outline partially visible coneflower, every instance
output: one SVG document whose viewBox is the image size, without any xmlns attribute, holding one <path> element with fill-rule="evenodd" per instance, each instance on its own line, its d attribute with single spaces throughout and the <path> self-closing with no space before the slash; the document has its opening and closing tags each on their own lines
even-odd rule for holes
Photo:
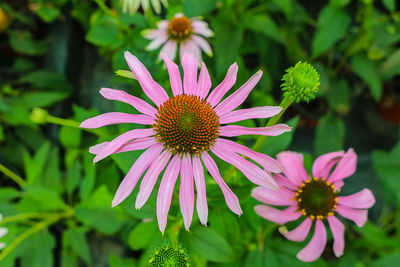
<svg viewBox="0 0 400 267">
<path fill-rule="evenodd" d="M 0 238 L 4 237 L 8 232 L 8 229 L 4 227 L 0 227 Z M 0 242 L 0 250 L 4 248 L 6 245 L 6 243 L 2 242 Z M 2 221 L 3 217 L 2 213 L 1 215 L 0 213 L 0 222 Z"/>
<path fill-rule="evenodd" d="M 119 205 L 132 191 L 144 173 L 135 205 L 138 210 L 146 203 L 161 172 L 165 169 L 158 193 L 157 202 L 157 217 L 160 230 L 164 232 L 175 184 L 180 173 L 179 202 L 186 229 L 191 225 L 194 206 L 194 184 L 197 190 L 197 211 L 201 224 L 207 224 L 208 212 L 203 164 L 221 189 L 228 207 L 236 214 L 241 215 L 242 211 L 237 196 L 232 192 L 223 179 L 214 160 L 211 156 L 211 152 L 216 156 L 238 168 L 251 182 L 275 190 L 279 188 L 270 173 L 276 173 L 282 170 L 277 161 L 266 155 L 254 151 L 226 138 L 244 135 L 264 135 L 275 136 L 291 130 L 286 124 L 279 124 L 269 127 L 261 127 L 253 128 L 227 124 L 254 118 L 267 118 L 277 114 L 283 109 L 279 107 L 269 106 L 234 110 L 242 104 L 261 78 L 262 71 L 259 71 L 237 90 L 223 100 L 224 95 L 235 85 L 238 68 L 236 63 L 231 65 L 224 80 L 210 92 L 211 80 L 204 61 L 198 78 L 198 60 L 191 54 L 185 53 L 182 58 L 183 76 L 183 86 L 178 66 L 166 55 L 161 55 L 168 69 L 173 96 L 169 97 L 163 88 L 155 81 L 142 63 L 130 53 L 126 52 L 125 57 L 133 73 L 147 96 L 155 103 L 155 107 L 136 97 L 119 90 L 103 88 L 99 92 L 107 99 L 120 101 L 131 105 L 142 114 L 131 114 L 116 112 L 107 113 L 85 120 L 79 127 L 96 128 L 112 124 L 129 123 L 150 125 L 150 128 L 131 130 L 122 134 L 110 142 L 105 142 L 92 147 L 89 151 L 96 155 L 93 162 L 97 162 L 112 154 L 127 151 L 146 149 L 133 165 L 120 185 L 112 202 L 112 206 Z M 255 164 L 245 159 L 241 155 L 251 159 Z"/>
<path fill-rule="evenodd" d="M 197 18 L 188 18 L 181 13 L 177 13 L 171 20 L 163 20 L 158 23 L 157 29 L 151 30 L 145 30 L 143 34 L 145 38 L 152 40 L 146 48 L 148 50 L 154 50 L 162 46 L 160 53 L 164 53 L 173 60 L 175 59 L 178 48 L 179 46 L 180 59 L 186 53 L 193 53 L 201 61 L 203 51 L 209 56 L 213 55 L 211 47 L 203 37 L 209 37 L 213 36 L 213 32 L 209 28 L 207 23 Z"/>
<path fill-rule="evenodd" d="M 338 258 L 343 254 L 345 242 L 344 237 L 344 226 L 336 216 L 336 213 L 355 222 L 360 228 L 367 221 L 368 209 L 374 205 L 375 199 L 370 189 L 364 189 L 354 194 L 347 196 L 339 196 L 339 192 L 344 184 L 343 180 L 353 174 L 356 170 L 357 156 L 352 148 L 345 152 L 334 152 L 325 154 L 317 158 L 313 165 L 311 178 L 306 172 L 303 165 L 303 155 L 298 153 L 288 151 L 279 153 L 277 159 L 284 169 L 283 174 L 274 174 L 275 179 L 280 187 L 279 191 L 274 191 L 261 187 L 254 188 L 251 196 L 268 205 L 257 205 L 255 209 L 256 213 L 266 219 L 282 225 L 300 218 L 304 219 L 297 228 L 289 231 L 284 226 L 280 228 L 280 232 L 289 240 L 299 242 L 304 241 L 314 224 L 315 226 L 314 234 L 309 243 L 297 255 L 298 259 L 307 262 L 313 261 L 320 257 L 325 247 L 327 239 L 325 224 L 328 223 L 334 238 L 333 247 L 334 253 Z M 289 206 L 284 209 L 274 208 L 270 206 Z"/>
<path fill-rule="evenodd" d="M 121 0 L 122 6 L 122 10 L 124 13 L 128 13 L 128 12 L 132 15 L 137 11 L 140 6 L 142 7 L 145 12 L 146 12 L 149 7 L 150 3 L 150 0 Z M 161 11 L 161 2 L 166 8 L 168 5 L 168 1 L 166 0 L 151 0 L 151 3 L 156 13 L 159 14 Z"/>
</svg>

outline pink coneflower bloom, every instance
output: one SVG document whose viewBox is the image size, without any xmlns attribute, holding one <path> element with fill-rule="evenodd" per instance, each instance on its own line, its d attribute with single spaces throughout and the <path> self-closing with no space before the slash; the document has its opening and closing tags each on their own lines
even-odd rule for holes
<svg viewBox="0 0 400 267">
<path fill-rule="evenodd" d="M 157 217 L 160 230 L 165 230 L 174 187 L 180 173 L 179 202 L 186 229 L 190 227 L 194 206 L 194 184 L 197 192 L 197 211 L 201 223 L 206 225 L 208 213 L 203 165 L 204 165 L 221 189 L 228 207 L 236 214 L 241 215 L 242 211 L 237 197 L 229 188 L 222 178 L 217 166 L 210 153 L 235 166 L 253 183 L 272 189 L 279 188 L 268 172 L 281 172 L 281 167 L 277 161 L 268 156 L 251 150 L 225 138 L 243 135 L 266 135 L 275 136 L 292 129 L 283 123 L 268 127 L 253 128 L 226 124 L 254 118 L 268 118 L 279 113 L 282 108 L 268 106 L 245 109 L 233 110 L 241 105 L 261 78 L 262 72 L 258 72 L 236 91 L 222 101 L 222 99 L 235 83 L 238 68 L 236 63 L 232 64 L 225 78 L 211 93 L 211 80 L 204 62 L 197 79 L 198 60 L 191 54 L 185 54 L 182 59 L 183 76 L 183 87 L 178 66 L 167 56 L 161 55 L 168 69 L 173 96 L 169 97 L 164 89 L 155 81 L 142 63 L 130 53 L 126 52 L 125 57 L 129 66 L 145 93 L 154 103 L 156 108 L 143 100 L 119 90 L 103 88 L 99 92 L 107 99 L 121 101 L 131 105 L 142 114 L 129 114 L 117 112 L 106 113 L 83 121 L 80 127 L 95 128 L 111 124 L 130 123 L 149 125 L 150 128 L 130 130 L 111 141 L 102 143 L 90 148 L 90 152 L 96 155 L 94 163 L 114 153 L 145 149 L 143 153 L 135 162 L 120 185 L 112 202 L 112 206 L 119 205 L 132 191 L 144 173 L 135 205 L 138 210 L 146 203 L 161 172 L 165 169 L 160 185 L 157 198 Z M 241 155 L 248 157 L 258 165 L 244 159 Z"/>
<path fill-rule="evenodd" d="M 303 165 L 303 155 L 298 153 L 288 151 L 279 153 L 277 157 L 278 161 L 284 169 L 283 174 L 273 174 L 280 188 L 278 192 L 260 186 L 252 190 L 252 196 L 258 200 L 268 205 L 257 205 L 255 209 L 256 213 L 266 219 L 281 225 L 294 221 L 302 217 L 303 221 L 299 226 L 291 231 L 287 231 L 285 226 L 278 229 L 288 240 L 299 242 L 305 240 L 313 224 L 315 224 L 314 234 L 309 243 L 297 254 L 297 258 L 306 262 L 310 262 L 319 258 L 325 248 L 327 236 L 324 222 L 329 224 L 334 240 L 333 250 L 336 257 L 340 257 L 343 253 L 345 243 L 344 238 L 344 226 L 335 215 L 338 214 L 355 222 L 360 228 L 367 221 L 368 209 L 374 205 L 375 201 L 373 194 L 368 188 L 348 196 L 339 196 L 339 192 L 344 184 L 343 180 L 353 174 L 356 170 L 357 156 L 352 148 L 345 152 L 335 152 L 324 154 L 316 159 L 312 168 L 312 178 L 307 174 Z M 273 208 L 269 205 L 288 207 L 284 209 Z"/>
<path fill-rule="evenodd" d="M 148 51 L 157 49 L 163 45 L 160 54 L 164 53 L 173 60 L 175 59 L 179 44 L 179 46 L 181 60 L 184 53 L 193 53 L 200 61 L 201 59 L 202 49 L 208 56 L 212 56 L 212 50 L 209 44 L 202 36 L 207 37 L 213 36 L 213 32 L 208 27 L 207 23 L 196 18 L 188 18 L 181 13 L 177 13 L 171 20 L 163 20 L 158 23 L 156 30 L 145 30 L 143 34 L 145 38 L 152 40 L 146 48 Z"/>
</svg>

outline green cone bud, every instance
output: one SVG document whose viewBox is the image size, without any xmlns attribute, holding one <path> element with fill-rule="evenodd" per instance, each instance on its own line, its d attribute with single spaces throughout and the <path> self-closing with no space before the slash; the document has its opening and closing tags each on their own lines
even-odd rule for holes
<svg viewBox="0 0 400 267">
<path fill-rule="evenodd" d="M 30 116 L 30 120 L 35 123 L 38 124 L 43 124 L 47 122 L 47 120 L 48 112 L 46 110 L 39 108 L 34 108 L 31 113 Z"/>
<path fill-rule="evenodd" d="M 149 262 L 149 266 L 154 267 L 191 267 L 190 258 L 188 254 L 185 249 L 184 249 L 179 245 L 168 242 L 157 249 L 150 258 Z"/>
<path fill-rule="evenodd" d="M 286 74 L 283 75 L 282 80 L 283 82 L 281 86 L 284 92 L 284 96 L 291 96 L 295 98 L 296 102 L 304 101 L 308 102 L 314 98 L 319 89 L 320 84 L 319 77 L 318 73 L 313 66 L 308 63 L 304 62 L 299 62 L 293 67 L 291 67 L 286 70 Z"/>
</svg>

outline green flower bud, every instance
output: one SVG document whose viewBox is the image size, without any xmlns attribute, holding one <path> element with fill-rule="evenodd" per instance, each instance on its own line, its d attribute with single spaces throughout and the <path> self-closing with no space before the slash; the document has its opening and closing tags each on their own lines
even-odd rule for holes
<svg viewBox="0 0 400 267">
<path fill-rule="evenodd" d="M 149 266 L 154 267 L 192 267 L 189 256 L 185 249 L 184 249 L 179 245 L 168 242 L 155 250 L 149 261 Z"/>
<path fill-rule="evenodd" d="M 313 66 L 308 63 L 304 62 L 299 62 L 293 67 L 291 67 L 286 70 L 286 74 L 283 75 L 282 80 L 283 82 L 281 86 L 284 92 L 284 96 L 291 96 L 295 98 L 297 103 L 301 101 L 309 102 L 310 100 L 314 99 L 316 94 L 319 89 L 320 84 L 319 77 L 318 73 Z"/>
<path fill-rule="evenodd" d="M 34 108 L 31 113 L 30 116 L 30 120 L 35 123 L 38 124 L 43 124 L 47 122 L 47 120 L 48 112 L 46 110 L 39 108 Z"/>
</svg>

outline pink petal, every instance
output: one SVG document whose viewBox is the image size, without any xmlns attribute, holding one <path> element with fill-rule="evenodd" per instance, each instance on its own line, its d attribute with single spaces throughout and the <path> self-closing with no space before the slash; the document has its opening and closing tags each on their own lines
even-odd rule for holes
<svg viewBox="0 0 400 267">
<path fill-rule="evenodd" d="M 157 23 L 157 28 L 161 30 L 161 29 L 166 30 L 167 30 L 169 24 L 169 20 L 162 20 Z"/>
<path fill-rule="evenodd" d="M 164 61 L 167 67 L 169 74 L 170 82 L 172 91 L 174 96 L 175 96 L 183 94 L 182 86 L 182 82 L 179 70 L 179 67 L 169 58 L 167 54 L 161 53 L 161 57 Z"/>
<path fill-rule="evenodd" d="M 225 200 L 226 203 L 231 211 L 240 216 L 243 213 L 238 199 L 237 197 L 231 190 L 224 181 L 221 176 L 217 166 L 215 162 L 208 153 L 204 152 L 203 152 L 201 156 L 202 159 L 206 167 L 210 174 L 214 179 L 221 189 L 223 193 Z"/>
<path fill-rule="evenodd" d="M 285 151 L 278 154 L 277 155 L 277 159 L 279 163 L 280 163 L 284 170 L 283 172 L 285 176 L 295 184 L 298 185 L 310 178 L 304 168 L 303 161 L 303 155 L 299 153 L 289 151 Z"/>
<path fill-rule="evenodd" d="M 145 101 L 141 99 L 131 95 L 121 90 L 117 90 L 106 88 L 101 88 L 100 93 L 103 97 L 110 100 L 114 100 L 122 102 L 129 104 L 142 113 L 150 116 L 154 118 L 157 111 L 155 108 L 150 105 Z"/>
<path fill-rule="evenodd" d="M 237 90 L 217 106 L 215 110 L 218 115 L 221 116 L 233 110 L 245 101 L 247 97 L 252 90 L 257 84 L 262 76 L 263 72 L 260 70 L 255 74 L 244 84 Z"/>
<path fill-rule="evenodd" d="M 212 50 L 210 46 L 207 41 L 203 38 L 197 35 L 192 35 L 192 40 L 205 52 L 208 56 L 212 56 L 213 54 Z"/>
<path fill-rule="evenodd" d="M 160 52 L 160 54 L 165 54 L 172 60 L 174 60 L 176 58 L 177 46 L 177 42 L 172 40 L 169 40 L 162 48 Z"/>
<path fill-rule="evenodd" d="M 274 222 L 280 225 L 282 225 L 288 222 L 297 220 L 301 215 L 301 213 L 297 211 L 296 212 L 297 207 L 289 207 L 284 210 L 280 210 L 266 205 L 256 205 L 254 208 L 255 212 L 260 216 L 267 220 Z"/>
<path fill-rule="evenodd" d="M 361 227 L 366 223 L 368 216 L 368 210 L 355 209 L 346 207 L 344 206 L 338 205 L 336 209 L 337 212 L 342 216 L 355 222 L 357 226 Z"/>
<path fill-rule="evenodd" d="M 265 106 L 263 107 L 258 107 L 246 109 L 242 109 L 229 112 L 224 115 L 223 114 L 220 118 L 220 122 L 221 124 L 225 124 L 249 119 L 262 118 L 268 118 L 276 115 L 279 114 L 282 109 L 281 107 L 277 106 Z"/>
<path fill-rule="evenodd" d="M 146 68 L 135 56 L 130 53 L 131 52 L 126 51 L 124 55 L 129 67 L 136 77 L 143 90 L 148 97 L 158 106 L 167 101 L 169 98 L 167 94 L 163 88 L 159 84 L 155 82 Z"/>
<path fill-rule="evenodd" d="M 112 201 L 112 208 L 119 204 L 125 199 L 126 199 L 133 190 L 143 173 L 150 165 L 159 155 L 163 149 L 162 145 L 157 144 L 146 150 L 142 155 L 141 154 L 132 166 L 128 172 L 119 186 L 114 197 Z"/>
<path fill-rule="evenodd" d="M 214 35 L 213 33 L 208 27 L 207 23 L 203 22 L 204 21 L 193 20 L 191 24 L 192 28 L 193 28 L 193 32 L 204 36 L 207 37 L 211 37 Z"/>
<path fill-rule="evenodd" d="M 307 245 L 307 246 L 300 251 L 297 255 L 297 258 L 302 261 L 307 262 L 311 262 L 319 258 L 324 250 L 326 243 L 327 239 L 326 234 L 326 229 L 323 223 L 319 218 L 316 222 L 315 231 L 313 236 L 311 240 Z"/>
<path fill-rule="evenodd" d="M 279 228 L 279 232 L 289 240 L 297 242 L 301 242 L 305 240 L 305 239 L 309 233 L 312 225 L 312 221 L 310 218 L 306 218 L 299 226 L 294 229 L 290 231 L 287 231 L 286 228 L 281 227 Z"/>
<path fill-rule="evenodd" d="M 194 206 L 194 197 L 193 176 L 193 172 L 191 160 L 190 156 L 186 155 L 182 157 L 181 171 L 180 169 L 181 179 L 179 195 L 179 200 L 181 212 L 183 217 L 184 223 L 186 230 L 189 230 L 191 223 L 193 214 Z"/>
<path fill-rule="evenodd" d="M 200 98 L 205 99 L 208 94 L 212 84 L 211 81 L 208 71 L 204 62 L 200 63 L 202 64 L 201 70 L 200 72 L 196 90 L 195 93 L 195 95 L 199 96 Z"/>
<path fill-rule="evenodd" d="M 357 163 L 357 156 L 353 149 L 351 147 L 345 154 L 339 162 L 336 167 L 328 178 L 329 182 L 333 183 L 337 181 L 342 180 L 350 176 L 355 172 Z"/>
<path fill-rule="evenodd" d="M 148 199 L 161 172 L 165 167 L 169 160 L 171 156 L 171 154 L 169 151 L 165 150 L 160 154 L 156 160 L 154 160 L 143 178 L 141 183 L 139 192 L 136 198 L 135 207 L 136 209 L 140 209 L 146 202 Z"/>
<path fill-rule="evenodd" d="M 147 39 L 149 39 L 151 40 L 159 38 L 159 36 L 161 36 L 167 33 L 165 32 L 167 31 L 158 29 L 156 30 L 144 30 L 142 33 L 143 37 Z"/>
<path fill-rule="evenodd" d="M 147 125 L 151 125 L 154 123 L 154 119 L 150 116 L 137 114 L 130 114 L 119 112 L 108 112 L 110 113 L 105 113 L 88 119 L 82 122 L 79 127 L 82 128 L 88 128 L 90 129 L 97 128 L 108 125 L 126 123 L 133 123 Z"/>
<path fill-rule="evenodd" d="M 292 199 L 295 195 L 294 191 L 291 197 L 280 191 L 276 191 L 265 188 L 261 186 L 258 187 L 254 188 L 251 193 L 251 196 L 261 202 L 267 204 L 277 206 L 291 206 L 296 205 L 296 201 Z"/>
<path fill-rule="evenodd" d="M 266 172 L 254 164 L 246 160 L 237 154 L 229 150 L 225 150 L 219 143 L 216 143 L 214 147 L 210 150 L 217 156 L 223 160 L 233 165 L 238 169 L 252 182 L 257 185 L 261 185 L 274 190 L 278 190 L 279 188 L 273 178 Z"/>
<path fill-rule="evenodd" d="M 228 150 L 233 150 L 231 151 L 242 155 L 249 158 L 254 161 L 261 165 L 266 171 L 271 172 L 282 172 L 282 169 L 279 163 L 274 159 L 266 155 L 252 150 L 243 145 L 237 143 L 227 139 L 219 138 L 218 137 L 217 142 L 221 145 L 223 149 Z"/>
<path fill-rule="evenodd" d="M 163 33 L 156 37 L 153 41 L 151 41 L 149 45 L 147 45 L 145 49 L 148 51 L 150 51 L 154 50 L 158 48 L 164 43 L 168 40 L 168 36 L 166 32 L 161 32 Z"/>
<path fill-rule="evenodd" d="M 206 188 L 203 167 L 199 157 L 195 156 L 192 159 L 193 165 L 194 179 L 196 187 L 197 193 L 197 199 L 196 203 L 197 211 L 199 218 L 200 222 L 204 225 L 207 225 L 208 211 L 207 201 L 206 194 Z"/>
<path fill-rule="evenodd" d="M 281 174 L 274 173 L 273 176 L 275 180 L 278 184 L 280 188 L 284 187 L 289 189 L 293 191 L 297 191 L 298 189 L 298 185 L 293 184 L 293 182 L 291 181 L 286 177 Z"/>
<path fill-rule="evenodd" d="M 202 59 L 201 55 L 201 51 L 197 44 L 192 41 L 190 39 L 180 45 L 180 58 L 182 61 L 184 54 L 193 54 L 197 59 L 201 61 Z"/>
<path fill-rule="evenodd" d="M 256 127 L 254 128 L 235 125 L 229 125 L 220 127 L 220 134 L 221 136 L 232 137 L 242 135 L 260 135 L 273 136 L 277 136 L 283 133 L 287 132 L 291 130 L 291 127 L 285 124 L 276 124 L 276 125 L 268 127 Z"/>
<path fill-rule="evenodd" d="M 148 128 L 150 129 L 137 129 L 131 130 L 122 134 L 107 144 L 102 151 L 98 154 L 96 156 L 93 160 L 94 164 L 95 163 L 114 153 L 122 146 L 133 139 L 136 139 L 150 136 L 154 134 L 154 132 L 152 128 Z"/>
<path fill-rule="evenodd" d="M 368 189 L 363 189 L 363 190 L 348 196 L 341 196 L 337 198 L 338 200 L 338 204 L 351 208 L 362 209 L 367 209 L 372 207 L 375 203 L 375 199 L 372 192 Z"/>
<path fill-rule="evenodd" d="M 184 77 L 183 82 L 184 92 L 186 95 L 190 95 L 194 94 L 196 88 L 197 78 L 198 61 L 195 56 L 191 53 L 185 53 L 183 56 L 182 61 L 182 65 L 184 73 Z"/>
<path fill-rule="evenodd" d="M 157 208 L 156 206 L 157 214 L 157 218 L 160 231 L 164 234 L 165 226 L 166 228 L 168 214 L 177 177 L 179 173 L 181 162 L 180 155 L 175 155 L 170 162 L 162 178 L 157 197 Z"/>
<path fill-rule="evenodd" d="M 341 152 L 333 152 L 321 155 L 315 160 L 312 169 L 313 177 L 326 179 L 328 176 L 330 172 L 332 167 L 339 161 L 344 154 L 344 152 L 339 151 Z"/>
<path fill-rule="evenodd" d="M 145 149 L 156 144 L 157 143 L 154 137 L 145 137 L 147 138 L 143 138 L 137 139 L 126 144 L 122 146 L 117 150 L 113 153 L 118 153 L 130 151 L 139 150 Z M 109 143 L 108 141 L 101 143 L 96 145 L 89 148 L 89 152 L 96 155 L 100 153 Z"/>
<path fill-rule="evenodd" d="M 215 107 L 220 101 L 226 93 L 227 91 L 231 89 L 234 84 L 235 84 L 237 75 L 238 67 L 237 63 L 236 62 L 230 66 L 226 75 L 224 79 L 210 94 L 207 99 L 207 103 L 208 101 L 212 107 Z"/>
<path fill-rule="evenodd" d="M 335 256 L 339 257 L 343 255 L 344 247 L 345 247 L 344 234 L 345 227 L 344 226 L 335 216 L 328 216 L 327 219 L 332 233 L 334 238 L 333 248 Z"/>
</svg>

